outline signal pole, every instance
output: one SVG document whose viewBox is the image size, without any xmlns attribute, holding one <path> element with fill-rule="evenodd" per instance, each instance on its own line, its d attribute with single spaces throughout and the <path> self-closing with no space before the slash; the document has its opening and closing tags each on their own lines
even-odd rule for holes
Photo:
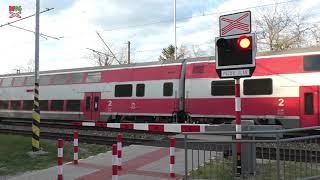
<svg viewBox="0 0 320 180">
<path fill-rule="evenodd" d="M 34 97 L 34 102 L 32 116 L 32 152 L 36 152 L 40 150 L 40 145 L 39 140 L 40 142 L 40 117 L 39 98 L 39 35 L 40 37 L 39 28 L 39 20 L 40 4 L 40 0 L 36 0 L 36 15 L 35 36 L 35 78 Z"/>
<path fill-rule="evenodd" d="M 174 59 L 176 62 L 177 58 L 177 46 L 176 31 L 176 0 L 174 0 L 174 49 L 175 47 L 174 54 Z"/>
<path fill-rule="evenodd" d="M 128 41 L 128 56 L 127 54 L 128 58 L 127 56 L 128 60 L 128 64 L 132 63 L 130 61 L 130 41 Z"/>
</svg>

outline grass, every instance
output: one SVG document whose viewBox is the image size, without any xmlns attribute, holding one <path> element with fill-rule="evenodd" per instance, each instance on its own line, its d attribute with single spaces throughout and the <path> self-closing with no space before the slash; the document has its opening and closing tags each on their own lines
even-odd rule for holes
<svg viewBox="0 0 320 180">
<path fill-rule="evenodd" d="M 47 140 L 40 140 L 40 146 L 42 150 L 48 152 L 47 155 L 32 157 L 26 154 L 31 151 L 31 137 L 26 137 L 14 135 L 0 135 L 0 143 L 1 141 L 0 150 L 0 176 L 8 175 L 12 175 L 29 171 L 34 170 L 45 169 L 49 167 L 57 165 L 57 141 Z M 87 144 L 81 143 L 80 139 L 79 148 L 79 158 L 83 158 L 110 150 L 110 147 L 99 145 Z M 73 142 L 64 142 L 64 162 L 68 162 L 73 160 Z"/>
<path fill-rule="evenodd" d="M 214 159 L 211 165 L 207 162 L 202 166 L 195 170 L 191 171 L 189 176 L 193 179 L 209 179 L 226 180 L 233 179 L 232 174 L 232 164 L 229 159 L 224 161 L 224 165 L 220 160 L 218 163 L 213 162 L 215 161 Z M 320 174 L 320 166 L 315 163 L 296 162 L 288 161 L 280 161 L 280 175 L 282 179 L 285 177 L 285 179 L 294 179 L 315 176 Z M 268 180 L 277 179 L 277 166 L 276 161 L 273 160 L 269 163 L 264 163 L 264 164 L 257 162 L 256 166 L 257 174 L 254 176 L 242 176 L 242 179 Z"/>
<path fill-rule="evenodd" d="M 211 166 L 209 162 L 204 164 L 205 165 L 201 166 L 197 169 L 190 172 L 190 177 L 192 177 L 192 179 L 211 179 L 226 180 L 230 180 L 234 179 L 232 177 L 231 165 L 230 162 L 226 161 L 223 164 L 221 161 L 218 163 L 216 163 L 214 159 L 213 159 L 211 163 Z"/>
</svg>

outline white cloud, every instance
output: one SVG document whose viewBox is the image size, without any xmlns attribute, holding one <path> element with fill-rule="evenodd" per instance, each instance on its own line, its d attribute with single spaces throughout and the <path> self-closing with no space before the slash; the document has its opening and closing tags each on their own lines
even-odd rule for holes
<svg viewBox="0 0 320 180">
<path fill-rule="evenodd" d="M 45 34 L 57 37 L 64 36 L 60 40 L 46 39 L 40 38 L 40 70 L 58 69 L 91 66 L 93 63 L 84 57 L 90 53 L 86 48 L 100 49 L 105 48 L 95 32 L 98 30 L 106 41 L 112 48 L 115 52 L 126 46 L 126 42 L 130 39 L 132 48 L 132 59 L 137 62 L 148 61 L 156 61 L 163 48 L 173 43 L 172 0 L 141 0 L 137 1 L 127 0 L 110 0 L 106 1 L 96 0 L 82 0 L 70 1 L 66 0 L 62 1 L 42 0 L 42 9 L 51 7 L 44 7 L 49 6 L 56 7 L 56 10 L 41 14 L 41 22 L 40 31 Z M 211 6 L 206 6 L 198 1 L 187 1 L 177 0 L 177 17 L 184 20 L 177 23 L 177 35 L 178 45 L 185 44 L 188 46 L 197 45 L 209 55 L 213 54 L 213 44 L 210 44 L 218 34 L 218 17 L 222 14 L 228 13 L 232 10 L 240 9 L 244 10 L 249 7 L 258 6 L 264 4 L 275 3 L 273 0 L 267 1 L 261 0 L 257 1 L 247 0 L 235 0 L 221 1 L 214 6 L 210 3 Z M 22 31 L 8 26 L 0 28 L 0 57 L 2 64 L 0 68 L 0 73 L 12 72 L 15 67 L 27 64 L 30 59 L 34 59 L 34 37 L 33 33 Z M 319 7 L 319 0 L 297 0 L 298 6 L 303 11 L 313 11 Z M 23 17 L 34 12 L 35 0 L 18 1 L 23 8 Z M 34 17 L 14 24 L 31 30 L 34 30 Z M 1 24 L 11 21 L 8 17 L 8 12 L 3 11 L 0 15 L 0 20 Z M 8 9 L 8 5 L 13 5 L 11 0 L 0 1 L 0 9 Z M 142 25 L 165 20 L 165 22 L 142 26 L 131 27 L 137 25 Z M 255 19 L 255 9 L 251 9 Z M 287 3 L 295 3 L 295 1 L 291 1 Z M 183 18 L 192 16 L 192 18 Z M 64 6 L 62 2 L 66 3 Z"/>
</svg>

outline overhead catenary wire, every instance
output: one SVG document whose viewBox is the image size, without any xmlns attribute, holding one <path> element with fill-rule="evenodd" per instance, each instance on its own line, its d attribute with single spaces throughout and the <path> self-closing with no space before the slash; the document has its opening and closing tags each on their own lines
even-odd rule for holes
<svg viewBox="0 0 320 180">
<path fill-rule="evenodd" d="M 11 27 L 12 27 L 22 30 L 33 33 L 36 33 L 34 31 L 24 28 L 10 24 L 8 25 Z M 56 40 L 60 40 L 60 38 L 52 36 L 47 35 L 42 33 L 40 33 L 40 36 L 47 40 L 47 38 L 51 38 Z"/>
<path fill-rule="evenodd" d="M 3 27 L 17 22 L 21 21 L 25 19 L 27 19 L 36 15 L 37 14 L 33 14 L 28 16 L 27 16 L 14 21 L 10 22 L 0 25 L 0 27 Z M 50 11 L 54 9 L 55 8 L 46 8 L 46 10 L 40 11 L 39 14 L 43 14 L 42 13 Z"/>
</svg>

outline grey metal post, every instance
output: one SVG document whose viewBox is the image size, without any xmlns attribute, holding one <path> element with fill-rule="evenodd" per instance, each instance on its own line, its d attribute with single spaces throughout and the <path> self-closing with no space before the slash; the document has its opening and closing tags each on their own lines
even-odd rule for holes
<svg viewBox="0 0 320 180">
<path fill-rule="evenodd" d="M 279 147 L 280 149 L 279 145 L 280 147 L 279 139 L 279 135 L 277 132 L 276 137 L 277 142 L 276 145 L 276 152 L 277 166 L 277 179 L 279 180 L 281 179 L 280 174 L 280 151 Z"/>
<path fill-rule="evenodd" d="M 39 28 L 40 0 L 36 0 L 36 16 L 35 37 L 35 78 L 34 97 L 34 102 L 32 114 L 32 150 L 35 152 L 40 150 L 40 145 L 39 140 L 40 142 L 40 117 L 39 98 L 39 35 L 40 37 Z"/>
<path fill-rule="evenodd" d="M 174 59 L 176 62 L 177 58 L 177 47 L 176 32 L 176 0 L 174 0 L 174 49 L 175 47 L 174 54 Z"/>
<path fill-rule="evenodd" d="M 188 176 L 188 156 L 187 141 L 187 134 L 185 134 L 184 137 L 184 141 L 185 155 L 185 180 L 187 180 Z"/>
<path fill-rule="evenodd" d="M 128 41 L 128 64 L 132 63 L 130 61 L 130 41 Z"/>
</svg>

